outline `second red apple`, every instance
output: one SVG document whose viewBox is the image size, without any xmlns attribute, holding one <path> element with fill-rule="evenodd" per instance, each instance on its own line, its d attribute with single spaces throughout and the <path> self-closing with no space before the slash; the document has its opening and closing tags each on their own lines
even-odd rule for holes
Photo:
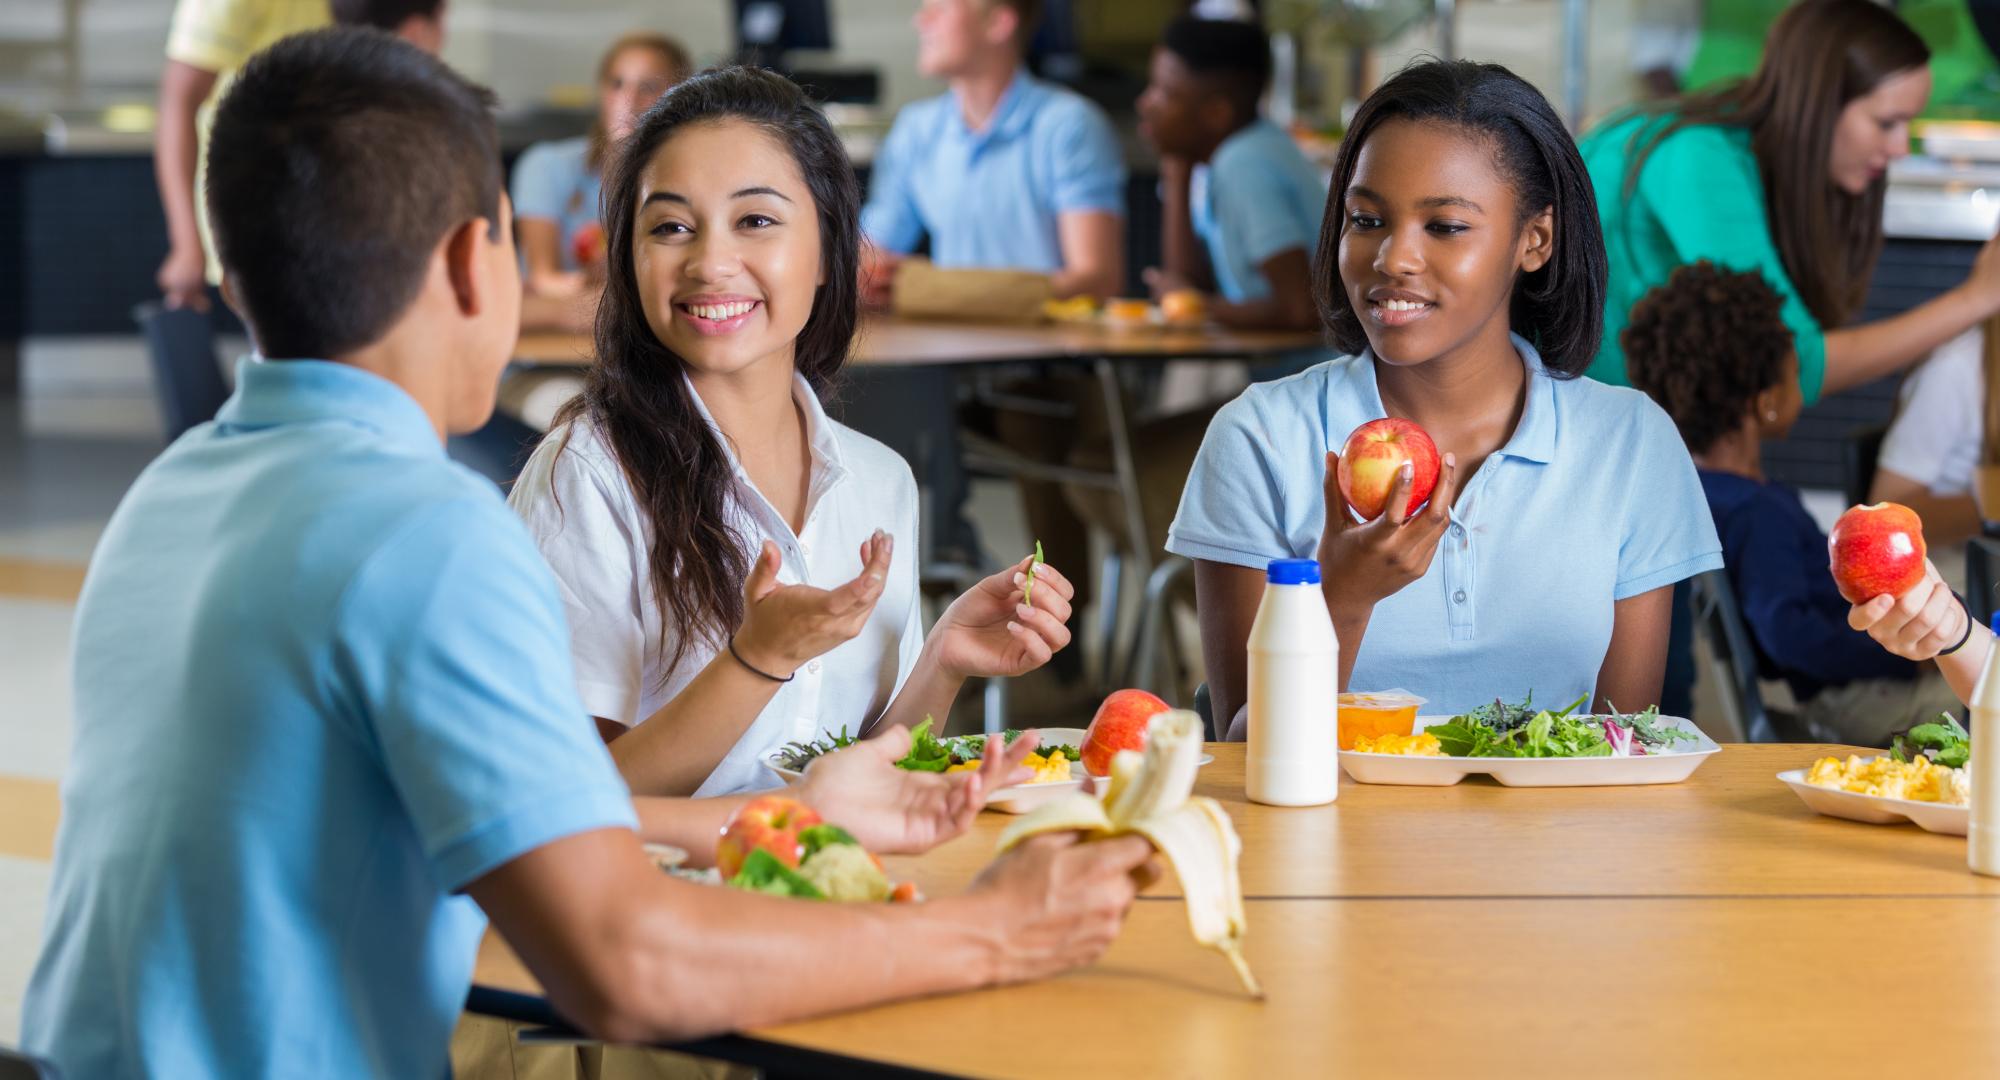
<svg viewBox="0 0 2000 1080">
<path fill-rule="evenodd" d="M 1124 689 L 1109 695 L 1098 709 L 1087 731 L 1080 751 L 1081 763 L 1090 774 L 1096 776 L 1109 776 L 1111 759 L 1121 750 L 1143 751 L 1146 741 L 1149 720 L 1155 715 L 1169 710 L 1171 706 L 1156 695 L 1137 689 Z"/>
<path fill-rule="evenodd" d="M 1432 439 L 1419 425 L 1406 419 L 1387 417 L 1364 423 L 1348 436 L 1337 464 L 1337 482 L 1344 500 L 1362 519 L 1372 521 L 1385 511 L 1398 471 L 1407 461 L 1414 470 L 1406 513 L 1413 515 L 1427 501 L 1441 476 L 1440 456 Z"/>
</svg>

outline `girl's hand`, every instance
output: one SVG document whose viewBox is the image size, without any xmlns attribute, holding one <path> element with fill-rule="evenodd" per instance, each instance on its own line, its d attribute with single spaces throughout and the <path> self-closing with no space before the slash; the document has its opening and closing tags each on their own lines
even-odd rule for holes
<svg viewBox="0 0 2000 1080">
<path fill-rule="evenodd" d="M 1142 271 L 1142 277 L 1153 299 L 1157 301 L 1168 293 L 1193 288 L 1192 283 L 1184 276 L 1157 267 L 1149 267 Z"/>
<path fill-rule="evenodd" d="M 1023 603 L 1027 569 L 1033 561 L 1031 556 L 977 584 L 952 603 L 934 627 L 927 643 L 943 672 L 955 678 L 1017 676 L 1037 669 L 1072 640 L 1066 624 L 1072 613 L 1073 585 L 1047 561 L 1036 567 L 1031 607 Z"/>
<path fill-rule="evenodd" d="M 796 794 L 828 821 L 847 829 L 866 849 L 879 854 L 920 854 L 966 831 L 991 794 L 1034 775 L 1022 765 L 1037 744 L 1037 733 L 1028 731 L 996 753 L 985 755 L 978 770 L 944 774 L 898 769 L 893 763 L 907 754 L 912 743 L 907 728 L 896 725 L 872 737 L 814 761 L 796 787 Z"/>
<path fill-rule="evenodd" d="M 1851 608 L 1848 621 L 1853 629 L 1866 632 L 1890 653 L 1914 661 L 1930 660 L 1943 650 L 1957 643 L 1965 635 L 1969 615 L 1927 559 L 1924 579 L 1899 598 L 1885 594 Z"/>
<path fill-rule="evenodd" d="M 832 591 L 804 585 L 782 585 L 776 580 L 781 556 L 776 545 L 766 540 L 745 584 L 745 618 L 733 641 L 744 662 L 771 676 L 787 677 L 802 665 L 857 636 L 866 623 L 883 592 L 894 539 L 878 529 L 860 548 L 863 570 L 854 580 Z"/>
<path fill-rule="evenodd" d="M 1449 522 L 1449 510 L 1455 499 L 1457 484 L 1455 456 L 1445 454 L 1441 476 L 1427 504 L 1413 519 L 1407 515 L 1414 469 L 1406 464 L 1398 473 L 1388 498 L 1388 509 L 1373 522 L 1355 525 L 1337 483 L 1338 454 L 1327 452 L 1323 485 L 1327 518 L 1317 554 L 1321 567 L 1323 591 L 1333 609 L 1343 613 L 1366 613 L 1373 605 L 1423 577 Z"/>
</svg>

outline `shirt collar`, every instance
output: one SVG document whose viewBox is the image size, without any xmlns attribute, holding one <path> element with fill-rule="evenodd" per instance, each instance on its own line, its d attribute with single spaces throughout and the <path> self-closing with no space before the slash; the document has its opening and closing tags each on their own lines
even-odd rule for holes
<svg viewBox="0 0 2000 1080">
<path fill-rule="evenodd" d="M 247 355 L 238 361 L 235 391 L 217 413 L 217 423 L 227 427 L 257 428 L 323 421 L 347 422 L 375 431 L 393 443 L 443 456 L 445 447 L 428 415 L 402 387 L 380 376 L 348 364 L 319 360 L 300 359 L 271 361 Z"/>
<path fill-rule="evenodd" d="M 813 461 L 813 475 L 810 486 L 815 489 L 847 475 L 837 436 L 817 394 L 803 375 L 794 372 L 793 397 L 805 419 L 808 449 Z M 747 483 L 748 477 L 733 447 L 684 370 L 683 375 L 699 415 L 714 431 L 737 477 Z"/>
<path fill-rule="evenodd" d="M 1546 464 L 1554 459 L 1558 430 L 1555 397 L 1555 379 L 1547 373 L 1539 353 L 1532 344 L 1517 334 L 1510 334 L 1510 338 L 1528 373 L 1527 397 L 1521 418 L 1509 440 L 1496 451 L 1497 455 Z M 1364 349 L 1356 375 L 1355 391 L 1360 397 L 1363 408 L 1372 416 L 1386 416 L 1377 385 L 1373 349 Z M 1339 433 L 1329 433 L 1330 438 L 1345 438 Z"/>
<path fill-rule="evenodd" d="M 961 138 L 982 144 L 995 138 L 1012 137 L 1026 127 L 1033 115 L 1032 101 L 1040 94 L 1040 84 L 1025 67 L 1017 68 L 983 130 L 975 131 L 966 123 L 963 106 L 955 91 L 951 96 L 951 116 Z"/>
</svg>

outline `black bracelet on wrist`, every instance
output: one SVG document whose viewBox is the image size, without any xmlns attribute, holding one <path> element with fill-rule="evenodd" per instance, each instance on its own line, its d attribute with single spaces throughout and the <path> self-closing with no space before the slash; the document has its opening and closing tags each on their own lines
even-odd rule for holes
<svg viewBox="0 0 2000 1080">
<path fill-rule="evenodd" d="M 1960 639 L 1954 644 L 1938 653 L 1937 658 L 1949 656 L 1963 648 L 1969 642 L 1974 626 L 1974 621 L 1970 615 L 1969 606 L 1962 595 L 1953 589 L 1953 596 L 1959 602 L 1962 611 L 1966 617 L 1966 625 L 1965 630 Z"/>
<path fill-rule="evenodd" d="M 728 650 L 730 654 L 743 668 L 760 677 L 773 682 L 781 684 L 788 683 L 793 680 L 796 674 L 780 677 L 766 672 L 748 663 L 737 650 L 732 635 L 728 640 Z"/>
</svg>

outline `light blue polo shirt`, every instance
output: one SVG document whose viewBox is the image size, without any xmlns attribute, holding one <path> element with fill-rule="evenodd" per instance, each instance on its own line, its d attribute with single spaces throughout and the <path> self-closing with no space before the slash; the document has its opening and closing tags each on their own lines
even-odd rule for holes
<svg viewBox="0 0 2000 1080">
<path fill-rule="evenodd" d="M 1261 268 L 1265 261 L 1291 248 L 1302 248 L 1310 261 L 1315 252 L 1327 198 L 1328 182 L 1299 149 L 1294 139 L 1268 120 L 1258 119 L 1225 139 L 1207 163 L 1195 167 L 1190 178 L 1190 216 L 1193 230 L 1205 246 L 1220 294 L 1231 303 L 1269 298 L 1272 289 Z"/>
<path fill-rule="evenodd" d="M 636 825 L 629 796 L 575 694 L 564 618 L 554 582 L 521 524 L 491 484 L 448 460 L 424 412 L 396 385 L 350 366 L 316 361 L 247 362 L 217 420 L 188 432 L 147 468 L 117 508 L 88 571 L 74 630 L 75 728 L 42 950 L 26 994 L 22 1040 L 72 1077 L 446 1076 L 448 1042 L 467 993 L 484 916 L 459 890 L 518 855 L 579 831 Z"/>
<path fill-rule="evenodd" d="M 574 256 L 574 242 L 578 231 L 599 221 L 600 176 L 588 168 L 588 138 L 581 137 L 533 144 L 516 161 L 511 181 L 510 194 L 515 216 L 551 220 L 560 228 L 559 263 L 565 271 L 578 269 Z"/>
<path fill-rule="evenodd" d="M 1081 211 L 1124 213 L 1125 164 L 1115 131 L 1101 110 L 1077 94 L 1036 79 L 1022 69 L 1016 75 L 981 132 L 967 127 L 956 96 L 950 93 L 904 106 L 873 163 L 861 228 L 875 244 L 890 251 L 908 253 L 928 233 L 931 261 L 942 267 L 1004 268 L 1054 273 L 1064 265 L 1057 230 L 1058 214 Z"/>
<path fill-rule="evenodd" d="M 1349 682 L 1353 690 L 1408 689 L 1429 699 L 1426 713 L 1458 713 L 1498 698 L 1516 702 L 1532 691 L 1536 701 L 1558 708 L 1593 690 L 1613 632 L 1614 603 L 1722 566 L 1721 549 L 1694 465 L 1669 418 L 1644 394 L 1583 379 L 1559 380 L 1546 374 L 1533 347 L 1516 335 L 1513 342 L 1530 371 L 1525 409 L 1513 436 L 1468 478 L 1426 576 L 1375 606 Z M 1316 556 L 1326 511 L 1323 494 L 1325 456 L 1362 423 L 1385 415 L 1370 353 L 1325 362 L 1287 379 L 1253 385 L 1219 412 L 1206 435 L 1169 534 L 1167 550 L 1186 557 L 1262 569 L 1274 558 Z M 1652 702 L 1615 702 L 1620 708 L 1641 709 Z"/>
</svg>

